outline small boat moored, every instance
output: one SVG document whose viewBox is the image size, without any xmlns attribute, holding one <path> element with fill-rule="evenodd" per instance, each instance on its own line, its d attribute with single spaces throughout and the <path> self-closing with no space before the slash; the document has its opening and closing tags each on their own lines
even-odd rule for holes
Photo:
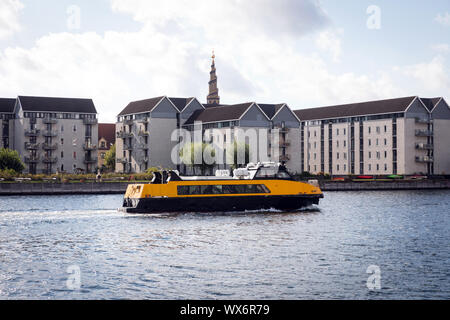
<svg viewBox="0 0 450 320">
<path fill-rule="evenodd" d="M 289 210 L 295 210 L 315 204 L 319 204 L 319 200 L 324 196 L 317 183 L 307 183 L 295 181 L 283 165 L 272 163 L 259 163 L 255 164 L 249 164 L 245 169 L 235 169 L 232 176 L 224 174 L 223 170 L 218 172 L 215 177 L 180 177 L 176 171 L 160 172 L 155 172 L 151 184 L 136 184 L 128 186 L 121 211 L 129 213 L 141 213 L 145 214 L 154 213 L 189 212 L 227 212 L 268 209 Z"/>
</svg>

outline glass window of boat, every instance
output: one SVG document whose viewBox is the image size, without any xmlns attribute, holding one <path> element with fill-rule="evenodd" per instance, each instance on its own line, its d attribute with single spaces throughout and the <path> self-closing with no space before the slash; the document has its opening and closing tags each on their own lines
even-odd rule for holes
<svg viewBox="0 0 450 320">
<path fill-rule="evenodd" d="M 178 195 L 203 195 L 226 194 L 266 194 L 271 192 L 265 185 L 261 184 L 249 184 L 247 185 L 218 185 L 186 186 L 178 186 Z"/>
</svg>

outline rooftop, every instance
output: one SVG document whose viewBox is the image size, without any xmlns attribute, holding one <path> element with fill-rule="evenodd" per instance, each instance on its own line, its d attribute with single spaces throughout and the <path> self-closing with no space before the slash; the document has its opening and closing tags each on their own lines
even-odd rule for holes
<svg viewBox="0 0 450 320">
<path fill-rule="evenodd" d="M 64 98 L 42 97 L 23 96 L 19 96 L 18 98 L 24 111 L 39 112 L 62 112 L 85 113 L 90 113 L 97 114 L 97 112 L 92 99 Z"/>
</svg>

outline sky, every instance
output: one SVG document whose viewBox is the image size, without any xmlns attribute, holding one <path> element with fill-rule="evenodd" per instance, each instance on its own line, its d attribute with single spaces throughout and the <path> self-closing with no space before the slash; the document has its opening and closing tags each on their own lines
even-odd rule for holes
<svg viewBox="0 0 450 320">
<path fill-rule="evenodd" d="M 0 97 L 15 97 L 19 95 L 90 98 L 94 100 L 101 122 L 114 122 L 117 115 L 129 102 L 158 96 L 195 97 L 206 103 L 212 50 L 215 49 L 218 84 L 222 103 L 229 104 L 246 102 L 287 103 L 293 110 L 362 101 L 410 96 L 443 97 L 450 101 L 450 1 L 360 0 L 164 0 L 0 0 Z"/>
</svg>

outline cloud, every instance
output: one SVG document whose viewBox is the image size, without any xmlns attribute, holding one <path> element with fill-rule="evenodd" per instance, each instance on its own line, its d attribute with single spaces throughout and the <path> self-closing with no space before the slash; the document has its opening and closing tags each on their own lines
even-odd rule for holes
<svg viewBox="0 0 450 320">
<path fill-rule="evenodd" d="M 0 39 L 8 37 L 14 33 L 20 30 L 19 17 L 20 12 L 24 7 L 22 3 L 18 0 L 2 0 L 0 3 Z"/>
<path fill-rule="evenodd" d="M 447 12 L 444 14 L 439 13 L 435 18 L 435 21 L 444 26 L 450 26 L 450 14 Z"/>
<path fill-rule="evenodd" d="M 403 67 L 397 68 L 395 69 L 408 78 L 404 80 L 409 82 L 410 88 L 416 90 L 416 94 L 440 96 L 450 91 L 450 78 L 446 61 L 443 56 L 438 55 L 428 62 L 425 62 Z"/>
<path fill-rule="evenodd" d="M 326 52 L 329 52 L 334 62 L 340 62 L 340 59 L 342 51 L 341 44 L 341 40 L 340 35 L 342 35 L 344 30 L 340 29 L 336 31 L 331 30 L 327 30 L 320 32 L 316 39 L 316 44 L 318 48 Z"/>
<path fill-rule="evenodd" d="M 439 44 L 432 46 L 432 49 L 437 52 L 444 54 L 450 53 L 450 45 L 445 43 L 441 43 L 443 44 Z"/>
<path fill-rule="evenodd" d="M 1 95 L 7 97 L 22 95 L 85 97 L 93 98 L 99 112 L 101 121 L 114 121 L 116 116 L 130 101 L 163 95 L 176 96 L 194 96 L 205 102 L 207 95 L 212 48 L 216 49 L 216 62 L 220 93 L 223 103 L 240 103 L 244 101 L 254 101 L 272 103 L 286 102 L 294 109 L 324 105 L 402 96 L 413 83 L 421 88 L 423 79 L 420 72 L 414 66 L 365 75 L 352 72 L 341 73 L 330 71 L 330 58 L 313 53 L 305 53 L 297 49 L 298 39 L 311 37 L 318 47 L 331 55 L 331 63 L 342 55 L 341 38 L 343 31 L 330 29 L 321 8 L 314 1 L 259 1 L 260 7 L 247 1 L 233 0 L 210 3 L 195 1 L 160 2 L 132 0 L 112 0 L 111 5 L 115 11 L 129 14 L 142 25 L 140 30 L 133 32 L 108 31 L 101 35 L 95 32 L 79 33 L 53 33 L 40 38 L 29 48 L 9 47 L 0 52 L 0 85 Z M 422 69 L 435 68 L 431 75 L 449 81 L 437 71 L 446 64 L 443 60 L 424 65 Z M 398 82 L 395 78 L 399 75 L 408 78 Z M 295 19 L 296 15 L 305 20 L 300 23 Z M 268 17 L 267 12 L 272 12 L 274 17 Z"/>
</svg>

